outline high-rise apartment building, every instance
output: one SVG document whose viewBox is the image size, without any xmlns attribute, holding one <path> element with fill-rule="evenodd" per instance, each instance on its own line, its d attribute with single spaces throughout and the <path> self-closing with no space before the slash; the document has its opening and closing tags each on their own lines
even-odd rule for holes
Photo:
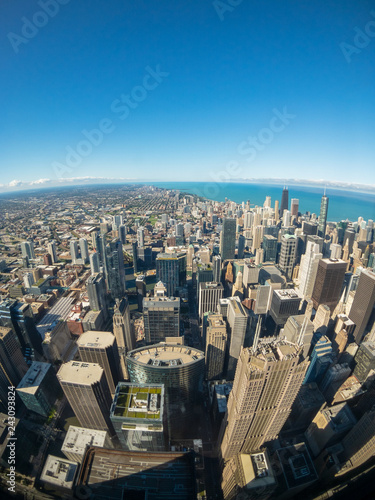
<svg viewBox="0 0 375 500">
<path fill-rule="evenodd" d="M 272 343 L 267 343 L 242 350 L 238 363 L 232 391 L 229 396 L 227 418 L 224 426 L 225 430 L 222 440 L 221 447 L 222 458 L 226 461 L 239 453 L 247 453 L 259 450 L 261 446 L 272 440 L 276 439 L 290 413 L 292 405 L 301 386 L 309 361 L 302 359 L 301 348 L 294 344 L 282 341 L 277 341 Z"/>
<path fill-rule="evenodd" d="M 326 304 L 330 309 L 332 313 L 339 301 L 345 276 L 347 264 L 343 261 L 338 259 L 321 259 L 318 264 L 317 273 L 313 290 L 312 297 L 314 308 L 317 309 L 320 304 Z"/>
<path fill-rule="evenodd" d="M 222 230 L 220 236 L 220 253 L 222 260 L 234 259 L 235 255 L 236 226 L 236 219 L 228 218 L 224 218 L 222 225 Z"/>
<path fill-rule="evenodd" d="M 144 229 L 143 227 L 139 227 L 137 231 L 137 237 L 138 247 L 142 248 L 143 246 L 144 248 Z"/>
<path fill-rule="evenodd" d="M 178 337 L 180 332 L 180 298 L 161 296 L 156 296 L 152 297 L 143 297 L 143 308 L 144 326 L 145 338 L 147 343 L 156 344 L 160 342 L 164 342 L 166 337 Z"/>
<path fill-rule="evenodd" d="M 50 255 L 51 255 L 52 263 L 53 264 L 54 264 L 59 261 L 58 260 L 57 252 L 56 243 L 55 241 L 52 241 L 47 244 L 47 250 Z"/>
<path fill-rule="evenodd" d="M 321 202 L 318 231 L 318 235 L 324 238 L 325 236 L 327 220 L 328 208 L 329 198 L 325 195 L 322 196 Z"/>
<path fill-rule="evenodd" d="M 108 315 L 107 303 L 106 298 L 106 286 L 104 277 L 102 273 L 97 273 L 97 274 L 90 276 L 87 282 L 87 290 L 89 298 L 90 308 L 94 311 L 102 311 L 104 319 L 107 319 Z"/>
<path fill-rule="evenodd" d="M 106 430 L 113 436 L 114 432 L 110 418 L 110 410 L 112 401 L 108 385 L 104 371 L 99 364 L 74 361 L 69 361 L 61 366 L 57 374 L 58 379 L 65 395 L 72 409 L 79 421 L 82 427 L 86 427 L 91 429 Z"/>
<path fill-rule="evenodd" d="M 27 257 L 30 259 L 35 259 L 34 245 L 32 241 L 26 241 L 21 243 L 21 249 L 22 257 Z"/>
<path fill-rule="evenodd" d="M 227 338 L 226 323 L 221 314 L 209 314 L 207 319 L 206 338 L 206 349 L 205 353 L 206 371 L 206 376 L 207 380 L 221 379 L 224 371 L 224 365 L 227 342 Z"/>
<path fill-rule="evenodd" d="M 222 283 L 212 282 L 204 282 L 199 284 L 198 298 L 199 308 L 199 317 L 202 322 L 203 320 L 203 315 L 207 312 L 216 312 L 219 301 L 223 296 L 224 290 Z"/>
<path fill-rule="evenodd" d="M 156 260 L 156 276 L 158 281 L 162 281 L 165 285 L 167 289 L 167 296 L 171 297 L 175 295 L 177 289 L 185 284 L 186 280 L 186 253 L 173 253 L 169 254 L 165 253 L 158 253 Z"/>
<path fill-rule="evenodd" d="M 279 266 L 289 280 L 291 279 L 295 262 L 296 257 L 297 245 L 297 238 L 295 235 L 285 234 L 281 238 L 281 248 L 279 258 Z"/>
<path fill-rule="evenodd" d="M 90 254 L 89 258 L 90 264 L 91 273 L 92 275 L 96 274 L 100 272 L 100 266 L 99 255 L 96 251 L 95 253 Z"/>
<path fill-rule="evenodd" d="M 80 262 L 80 256 L 78 242 L 77 240 L 71 240 L 70 243 L 70 253 L 72 261 L 72 264 L 79 264 Z"/>
<path fill-rule="evenodd" d="M 359 278 L 358 285 L 351 308 L 350 307 L 349 318 L 355 323 L 354 338 L 356 343 L 360 344 L 364 336 L 372 312 L 375 304 L 375 273 L 370 270 L 362 270 Z"/>
<path fill-rule="evenodd" d="M 85 238 L 80 238 L 79 240 L 79 244 L 81 256 L 82 263 L 85 264 L 89 261 L 89 255 L 87 239 Z"/>
<path fill-rule="evenodd" d="M 77 341 L 78 350 L 81 361 L 88 363 L 94 363 L 98 364 L 103 368 L 111 394 L 114 395 L 116 387 L 121 378 L 120 371 L 120 365 L 119 354 L 115 337 L 111 332 L 87 331 L 82 334 Z"/>
</svg>

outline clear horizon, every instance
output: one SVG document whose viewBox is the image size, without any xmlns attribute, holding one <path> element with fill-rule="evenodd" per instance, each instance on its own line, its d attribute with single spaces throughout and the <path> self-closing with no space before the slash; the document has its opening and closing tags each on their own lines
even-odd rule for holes
<svg viewBox="0 0 375 500">
<path fill-rule="evenodd" d="M 289 178 L 369 185 L 375 163 L 375 144 L 373 140 L 375 96 L 373 63 L 375 52 L 375 10 L 372 2 L 348 0 L 343 4 L 319 1 L 313 5 L 290 2 L 282 5 L 274 0 L 265 5 L 226 0 L 209 2 L 177 0 L 170 6 L 156 6 L 149 0 L 130 5 L 110 0 L 105 4 L 94 0 L 89 7 L 66 0 L 19 1 L 2 6 L 0 46 L 3 54 L 3 76 L 0 87 L 4 100 L 1 128 L 3 143 L 0 153 L 2 190 L 18 188 L 21 182 L 35 187 L 70 178 L 94 177 L 125 178 L 139 182 L 189 181 L 193 178 L 205 182 L 234 181 L 245 178 Z"/>
</svg>

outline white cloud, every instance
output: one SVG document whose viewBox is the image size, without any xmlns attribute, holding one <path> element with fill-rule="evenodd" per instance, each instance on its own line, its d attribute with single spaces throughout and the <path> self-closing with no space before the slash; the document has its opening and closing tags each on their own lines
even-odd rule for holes
<svg viewBox="0 0 375 500">
<path fill-rule="evenodd" d="M 22 181 L 18 180 L 14 180 L 10 182 L 9 185 L 10 187 L 14 187 L 18 186 L 22 184 Z"/>
<path fill-rule="evenodd" d="M 38 179 L 40 180 L 32 181 L 31 180 L 30 185 L 38 185 L 48 183 L 52 181 L 49 179 Z"/>
</svg>

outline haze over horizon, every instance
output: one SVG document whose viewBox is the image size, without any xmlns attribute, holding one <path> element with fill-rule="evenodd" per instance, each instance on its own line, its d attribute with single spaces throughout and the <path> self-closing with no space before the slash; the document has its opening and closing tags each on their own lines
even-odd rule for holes
<svg viewBox="0 0 375 500">
<path fill-rule="evenodd" d="M 82 178 L 140 181 L 235 181 L 241 179 L 274 178 L 370 185 L 375 161 L 375 144 L 373 140 L 375 93 L 374 87 L 375 11 L 372 1 L 318 2 L 313 5 L 305 2 L 254 4 L 238 1 L 176 1 L 165 7 L 146 0 L 131 5 L 111 0 L 105 4 L 96 0 L 86 6 L 65 0 L 56 1 L 54 10 L 43 0 L 29 2 L 19 0 L 1 7 L 0 44 L 3 55 L 3 77 L 0 86 L 4 101 L 1 129 L 3 143 L 0 153 L 1 170 L 0 191 L 18 189 L 74 182 L 87 182 Z"/>
</svg>

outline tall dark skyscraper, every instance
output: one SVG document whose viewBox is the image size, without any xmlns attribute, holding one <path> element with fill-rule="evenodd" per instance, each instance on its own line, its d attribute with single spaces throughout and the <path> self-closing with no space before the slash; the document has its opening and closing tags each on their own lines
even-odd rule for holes
<svg viewBox="0 0 375 500">
<path fill-rule="evenodd" d="M 178 287 L 180 287 L 184 285 L 186 281 L 186 253 L 175 253 L 171 254 L 161 253 L 157 255 L 156 262 L 156 276 L 158 280 L 165 284 L 167 291 L 167 296 L 174 296 Z"/>
<path fill-rule="evenodd" d="M 289 203 L 288 198 L 288 188 L 285 188 L 285 186 L 282 192 L 282 195 L 280 207 L 280 211 L 279 213 L 280 217 L 282 217 L 285 209 L 286 211 L 288 208 Z"/>
<path fill-rule="evenodd" d="M 318 231 L 318 235 L 324 238 L 325 236 L 326 227 L 328 210 L 328 206 L 329 198 L 325 195 L 322 196 L 321 202 Z"/>
<path fill-rule="evenodd" d="M 126 288 L 125 277 L 125 271 L 122 247 L 122 242 L 118 239 L 113 239 L 105 249 L 105 258 L 106 264 L 105 266 L 108 289 L 114 299 L 120 299 L 124 296 Z"/>
<path fill-rule="evenodd" d="M 318 268 L 312 295 L 313 306 L 317 310 L 320 304 L 326 304 L 331 310 L 333 312 L 340 298 L 342 286 L 344 281 L 346 271 L 347 263 L 338 259 L 321 259 L 318 264 Z"/>
<path fill-rule="evenodd" d="M 89 298 L 90 306 L 93 311 L 103 311 L 103 316 L 105 320 L 108 316 L 108 313 L 106 299 L 106 289 L 105 280 L 102 272 L 94 275 L 90 276 L 87 282 L 87 290 Z"/>
<path fill-rule="evenodd" d="M 229 259 L 234 259 L 235 255 L 235 250 L 236 228 L 236 220 L 231 218 L 227 218 L 223 220 L 222 227 L 222 231 L 220 237 L 220 251 L 221 257 L 223 261 Z"/>
</svg>

